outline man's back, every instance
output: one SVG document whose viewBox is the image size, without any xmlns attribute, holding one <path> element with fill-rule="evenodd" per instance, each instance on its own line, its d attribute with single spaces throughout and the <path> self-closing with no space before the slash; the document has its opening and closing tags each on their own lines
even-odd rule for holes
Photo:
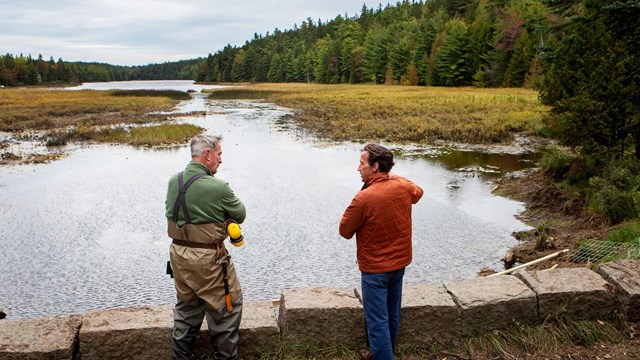
<svg viewBox="0 0 640 360">
<path fill-rule="evenodd" d="M 355 196 L 351 204 L 345 212 L 340 224 L 340 233 L 345 237 L 350 237 L 356 234 L 359 267 L 361 271 L 376 273 L 396 270 L 407 266 L 412 260 L 411 240 L 412 234 L 411 212 L 413 204 L 417 202 L 422 196 L 422 189 L 408 180 L 398 176 L 390 176 L 386 173 L 381 173 L 369 178 L 363 189 Z"/>
<path fill-rule="evenodd" d="M 246 215 L 246 211 L 244 205 L 235 195 L 228 183 L 211 175 L 211 172 L 199 162 L 192 161 L 187 166 L 183 174 L 183 182 L 187 182 L 191 176 L 201 173 L 205 173 L 207 175 L 194 182 L 189 188 L 185 195 L 185 198 L 193 224 L 201 224 L 217 222 L 223 222 L 229 217 L 240 223 L 244 221 Z M 166 218 L 173 219 L 174 205 L 178 195 L 178 174 L 170 179 L 168 188 L 166 204 Z M 184 213 L 182 209 L 178 215 L 178 225 L 182 226 L 184 223 Z"/>
</svg>

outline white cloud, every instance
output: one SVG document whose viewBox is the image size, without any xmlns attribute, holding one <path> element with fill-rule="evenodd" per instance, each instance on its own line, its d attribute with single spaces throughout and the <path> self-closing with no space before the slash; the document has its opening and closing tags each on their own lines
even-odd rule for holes
<svg viewBox="0 0 640 360">
<path fill-rule="evenodd" d="M 324 21 L 346 13 L 352 16 L 359 12 L 363 2 L 359 0 L 294 1 L 270 0 L 223 1 L 215 0 L 97 0 L 91 1 L 65 0 L 34 0 L 17 4 L 13 1 L 0 0 L 0 14 L 4 14 L 0 26 L 0 52 L 5 53 L 51 56 L 69 61 L 95 61 L 126 65 L 131 65 L 180 60 L 203 56 L 221 49 L 228 44 L 240 46 L 253 37 L 254 33 L 262 34 L 271 33 L 276 28 L 281 30 L 293 28 L 294 24 L 299 24 L 308 17 L 316 21 L 320 18 Z"/>
</svg>

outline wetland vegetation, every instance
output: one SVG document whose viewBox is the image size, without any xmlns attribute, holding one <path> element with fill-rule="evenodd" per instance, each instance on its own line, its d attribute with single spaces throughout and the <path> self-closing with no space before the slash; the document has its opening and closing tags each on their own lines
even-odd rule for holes
<svg viewBox="0 0 640 360">
<path fill-rule="evenodd" d="M 238 87 L 209 90 L 211 99 L 263 99 L 294 110 L 296 123 L 318 136 L 339 141 L 379 141 L 428 144 L 439 141 L 474 143 L 498 143 L 511 141 L 515 133 L 538 135 L 544 132 L 543 117 L 549 108 L 539 103 L 537 91 L 525 89 L 490 89 L 369 85 L 326 85 L 289 83 L 285 84 L 258 84 Z"/>
<path fill-rule="evenodd" d="M 81 91 L 55 90 L 36 88 L 4 88 L 0 92 L 0 131 L 11 134 L 16 138 L 40 140 L 48 146 L 57 146 L 64 145 L 71 141 L 90 141 L 154 146 L 181 143 L 203 130 L 198 127 L 185 124 L 178 125 L 162 124 L 170 118 L 166 113 L 174 109 L 179 101 L 191 98 L 188 93 L 176 91 L 136 90 L 98 91 L 85 90 Z M 0 161 L 13 163 L 22 161 L 31 162 L 32 155 L 23 160 L 20 156 L 4 151 Z M 46 160 L 48 156 L 39 155 L 36 162 Z M 9 140 L 4 140 L 0 148 L 6 148 Z M 60 155 L 54 154 L 50 159 Z"/>
<path fill-rule="evenodd" d="M 167 115 L 160 115 L 156 112 L 172 110 L 178 102 L 173 92 L 144 92 L 128 93 L 124 91 L 82 91 L 50 90 L 34 88 L 7 88 L 2 90 L 0 100 L 0 131 L 13 132 L 28 130 L 46 130 L 61 129 L 71 125 L 98 126 L 124 124 L 140 124 L 165 119 Z"/>
</svg>

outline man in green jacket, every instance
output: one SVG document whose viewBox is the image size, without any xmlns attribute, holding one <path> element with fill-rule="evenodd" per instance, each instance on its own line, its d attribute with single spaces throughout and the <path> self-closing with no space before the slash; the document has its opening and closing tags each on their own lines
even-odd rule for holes
<svg viewBox="0 0 640 360">
<path fill-rule="evenodd" d="M 227 238 L 226 225 L 229 221 L 243 222 L 246 215 L 245 206 L 235 195 L 228 183 L 214 176 L 222 161 L 221 136 L 197 135 L 190 142 L 192 159 L 183 172 L 173 176 L 169 181 L 166 203 L 166 215 L 168 222 L 168 235 L 173 239 L 170 249 L 170 261 L 177 293 L 177 302 L 174 308 L 174 326 L 172 340 L 173 359 L 188 359 L 192 357 L 195 338 L 206 314 L 214 359 L 237 359 L 238 330 L 242 313 L 242 292 L 235 268 L 223 241 Z"/>
</svg>

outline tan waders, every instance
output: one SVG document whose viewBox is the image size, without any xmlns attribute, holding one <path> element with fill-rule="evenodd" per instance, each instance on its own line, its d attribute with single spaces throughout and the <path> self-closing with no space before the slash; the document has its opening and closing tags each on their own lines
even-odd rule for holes
<svg viewBox="0 0 640 360">
<path fill-rule="evenodd" d="M 192 224 L 184 195 L 191 184 L 205 174 L 198 174 L 183 184 L 182 172 L 178 175 L 179 183 L 179 195 L 174 206 L 173 219 L 168 219 L 168 234 L 173 240 L 170 250 L 170 262 L 174 278 L 178 301 L 174 308 L 174 325 L 172 341 L 173 359 L 187 359 L 191 358 L 197 334 L 206 314 L 214 359 L 237 359 L 238 330 L 242 312 L 242 293 L 234 265 L 223 243 L 227 236 L 225 223 Z M 186 225 L 181 227 L 177 225 L 180 206 L 182 207 Z M 226 294 L 231 300 L 229 306 L 225 300 Z"/>
<path fill-rule="evenodd" d="M 197 299 L 189 301 L 183 301 L 179 299 L 174 308 L 174 323 L 172 347 L 174 359 L 189 359 L 192 353 L 196 337 L 203 321 L 203 317 L 206 315 L 209 331 L 211 344 L 213 349 L 213 359 L 237 359 L 237 346 L 239 339 L 238 330 L 242 314 L 242 296 L 237 301 L 233 303 L 233 309 L 229 314 L 225 304 L 215 309 L 211 309 L 205 305 L 203 299 Z"/>
</svg>

